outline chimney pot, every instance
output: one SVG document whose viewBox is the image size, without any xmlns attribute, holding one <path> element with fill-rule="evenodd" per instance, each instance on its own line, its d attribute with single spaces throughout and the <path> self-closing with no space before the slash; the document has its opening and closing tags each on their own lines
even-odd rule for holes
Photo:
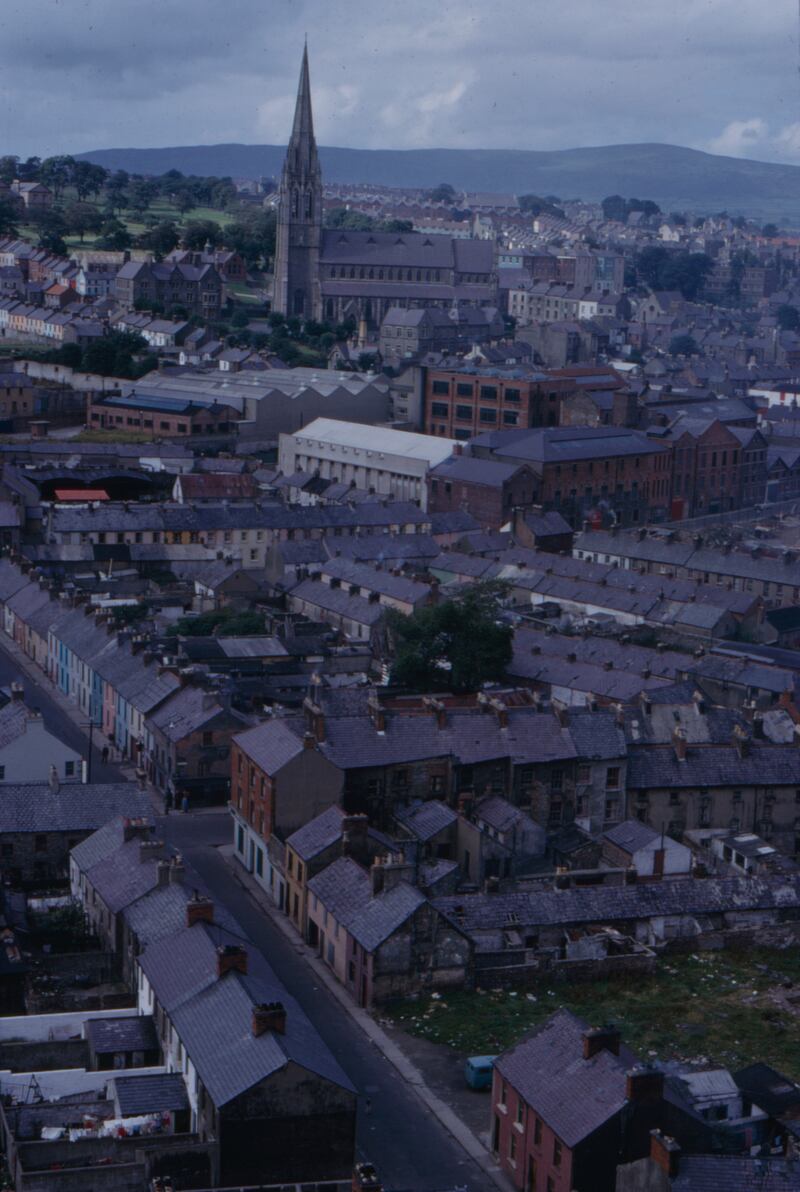
<svg viewBox="0 0 800 1192">
<path fill-rule="evenodd" d="M 252 1007 L 252 1032 L 254 1036 L 258 1037 L 269 1031 L 282 1035 L 286 1034 L 286 1024 L 287 1012 L 282 1002 L 277 1001 L 273 1002 L 257 1004 Z"/>
<path fill-rule="evenodd" d="M 217 975 L 219 979 L 229 972 L 236 971 L 244 975 L 247 975 L 247 951 L 241 945 L 232 944 L 217 947 Z"/>
<path fill-rule="evenodd" d="M 198 922 L 204 922 L 213 924 L 214 918 L 214 906 L 213 901 L 209 898 L 202 896 L 195 890 L 192 897 L 186 905 L 186 921 L 187 927 L 191 927 Z"/>
<path fill-rule="evenodd" d="M 671 1178 L 679 1174 L 681 1147 L 674 1139 L 664 1134 L 658 1129 L 652 1129 L 651 1134 L 651 1144 L 650 1159 Z"/>
<path fill-rule="evenodd" d="M 583 1058 L 586 1060 L 590 1059 L 601 1051 L 606 1050 L 615 1055 L 619 1055 L 621 1037 L 619 1029 L 612 1024 L 607 1024 L 601 1027 L 592 1027 L 583 1034 Z"/>
</svg>

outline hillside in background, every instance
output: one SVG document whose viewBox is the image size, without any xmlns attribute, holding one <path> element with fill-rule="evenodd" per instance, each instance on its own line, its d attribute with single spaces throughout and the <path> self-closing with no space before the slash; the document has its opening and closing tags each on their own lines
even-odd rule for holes
<svg viewBox="0 0 800 1192">
<path fill-rule="evenodd" d="M 719 156 L 666 144 L 633 144 L 557 151 L 527 151 L 447 149 L 416 150 L 364 150 L 332 147 L 320 149 L 324 178 L 332 182 L 364 182 L 390 186 L 433 187 L 444 180 L 463 190 L 548 194 L 596 201 L 612 193 L 657 200 L 664 210 L 685 208 L 703 213 L 725 210 L 762 219 L 779 219 L 791 226 L 800 226 L 800 167 Z M 76 155 L 109 168 L 144 174 L 161 174 L 174 167 L 184 173 L 251 178 L 280 174 L 286 146 L 222 144 L 148 149 L 106 149 Z"/>
</svg>

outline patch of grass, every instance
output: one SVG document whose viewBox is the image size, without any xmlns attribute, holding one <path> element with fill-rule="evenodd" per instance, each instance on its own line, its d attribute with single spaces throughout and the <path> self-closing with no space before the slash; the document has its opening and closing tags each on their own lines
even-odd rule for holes
<svg viewBox="0 0 800 1192">
<path fill-rule="evenodd" d="M 544 981 L 527 991 L 446 992 L 441 998 L 424 998 L 393 1003 L 385 1013 L 408 1032 L 448 1046 L 465 1055 L 499 1053 L 563 1006 L 594 1025 L 613 1021 L 620 1028 L 624 1041 L 643 1058 L 705 1060 L 736 1069 L 760 1060 L 771 1064 L 796 1080 L 800 1077 L 800 957 L 795 949 L 783 951 L 718 952 L 669 957 L 661 961 L 655 975 L 576 985 Z"/>
</svg>

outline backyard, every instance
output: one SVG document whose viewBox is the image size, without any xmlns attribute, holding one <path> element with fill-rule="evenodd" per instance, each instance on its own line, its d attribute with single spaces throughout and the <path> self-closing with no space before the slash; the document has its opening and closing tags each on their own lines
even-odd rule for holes
<svg viewBox="0 0 800 1192">
<path fill-rule="evenodd" d="M 667 957 L 653 975 L 620 981 L 565 985 L 546 981 L 527 991 L 482 990 L 429 995 L 394 1003 L 383 1012 L 408 1034 L 447 1046 L 462 1055 L 497 1054 L 562 1006 L 596 1026 L 611 1021 L 620 1028 L 624 1041 L 643 1059 L 672 1059 L 719 1064 L 735 1070 L 756 1061 L 768 1062 L 795 1079 L 800 1079 L 800 955 L 793 949 L 784 951 L 716 952 Z"/>
</svg>

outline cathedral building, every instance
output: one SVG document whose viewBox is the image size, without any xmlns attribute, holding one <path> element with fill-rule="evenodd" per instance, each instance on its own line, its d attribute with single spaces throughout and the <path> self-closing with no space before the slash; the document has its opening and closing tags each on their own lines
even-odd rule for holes
<svg viewBox="0 0 800 1192">
<path fill-rule="evenodd" d="M 498 297 L 494 241 L 453 238 L 444 235 L 417 233 L 364 232 L 323 228 L 322 178 L 313 126 L 307 47 L 303 56 L 294 121 L 279 190 L 273 309 L 288 316 L 342 323 L 349 316 L 372 327 L 379 326 L 390 308 L 442 307 L 452 310 L 460 305 L 496 307 Z"/>
</svg>

